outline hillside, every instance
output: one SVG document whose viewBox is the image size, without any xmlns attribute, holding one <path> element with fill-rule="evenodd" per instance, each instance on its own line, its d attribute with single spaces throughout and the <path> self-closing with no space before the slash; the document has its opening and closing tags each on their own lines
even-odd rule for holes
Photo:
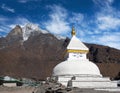
<svg viewBox="0 0 120 93">
<path fill-rule="evenodd" d="M 24 28 L 24 29 L 17 25 L 14 29 L 11 30 L 9 34 L 5 37 L 0 38 L 0 76 L 4 76 L 7 75 L 15 77 L 22 77 L 38 79 L 42 80 L 51 75 L 53 67 L 59 63 L 64 60 L 64 56 L 66 49 L 67 44 L 68 44 L 70 39 L 68 38 L 59 38 L 56 36 L 48 32 L 45 32 L 37 28 L 37 27 L 33 29 L 33 27 L 29 25 L 25 27 Z M 99 67 L 101 71 L 101 73 L 105 76 L 115 77 L 120 71 L 120 50 L 119 50 L 105 46 L 98 45 L 92 44 L 85 44 L 89 47 L 90 51 L 88 55 L 91 61 L 95 62 Z M 25 37 L 23 39 L 23 36 L 27 36 Z"/>
</svg>

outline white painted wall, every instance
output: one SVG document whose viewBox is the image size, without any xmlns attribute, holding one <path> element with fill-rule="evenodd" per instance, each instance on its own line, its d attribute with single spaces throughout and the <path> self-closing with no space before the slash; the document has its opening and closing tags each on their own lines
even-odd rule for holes
<svg viewBox="0 0 120 93">
<path fill-rule="evenodd" d="M 16 83 L 3 83 L 3 86 L 12 87 L 16 87 Z"/>
<path fill-rule="evenodd" d="M 75 60 L 73 59 L 77 60 L 81 60 L 86 59 L 86 54 L 78 53 L 69 53 L 68 55 L 68 59 Z"/>
</svg>

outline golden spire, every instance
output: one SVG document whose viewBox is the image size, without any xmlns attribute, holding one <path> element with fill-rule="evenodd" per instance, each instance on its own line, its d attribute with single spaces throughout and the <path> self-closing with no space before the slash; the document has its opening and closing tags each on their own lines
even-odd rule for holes
<svg viewBox="0 0 120 93">
<path fill-rule="evenodd" d="M 72 33 L 71 31 L 72 36 L 76 35 L 75 29 L 73 25 L 72 29 Z"/>
</svg>

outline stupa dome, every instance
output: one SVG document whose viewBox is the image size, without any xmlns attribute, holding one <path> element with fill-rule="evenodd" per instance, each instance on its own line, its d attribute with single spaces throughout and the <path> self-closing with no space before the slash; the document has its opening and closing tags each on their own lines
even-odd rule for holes
<svg viewBox="0 0 120 93">
<path fill-rule="evenodd" d="M 102 76 L 100 73 L 99 69 L 94 63 L 89 61 L 90 60 L 83 60 L 81 63 L 79 59 L 77 63 L 77 61 L 68 60 L 63 62 L 62 62 L 56 66 L 55 67 L 53 70 L 53 76 L 67 76 L 65 75 L 70 76 L 68 75 L 73 76 L 83 76 L 81 75 L 88 76 Z"/>
<path fill-rule="evenodd" d="M 73 87 L 86 88 L 90 88 L 97 89 L 95 88 L 99 89 L 100 87 L 100 89 L 105 88 L 103 89 L 117 87 L 117 83 L 113 82 L 111 82 L 109 78 L 103 78 L 101 74 L 99 69 L 96 64 L 92 62 L 87 59 L 87 53 L 89 52 L 89 48 L 87 48 L 87 46 L 83 43 L 75 36 L 76 34 L 75 30 L 76 29 L 72 28 L 72 37 L 67 47 L 65 57 L 66 59 L 67 60 L 60 63 L 54 67 L 52 75 L 52 79 L 58 82 L 67 87 Z"/>
</svg>

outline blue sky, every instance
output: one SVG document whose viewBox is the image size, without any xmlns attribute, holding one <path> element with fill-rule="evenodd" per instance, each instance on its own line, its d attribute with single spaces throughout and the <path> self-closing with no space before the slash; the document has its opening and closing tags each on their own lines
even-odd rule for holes
<svg viewBox="0 0 120 93">
<path fill-rule="evenodd" d="M 50 31 L 52 33 L 64 36 L 66 36 L 70 37 L 70 33 L 71 31 L 72 25 L 74 25 L 77 33 L 78 38 L 79 38 L 84 42 L 98 44 L 104 45 L 120 49 L 120 0 L 0 0 L 0 36 L 4 36 L 17 24 L 21 25 L 22 26 L 26 24 L 32 22 L 30 23 L 38 24 L 40 28 Z"/>
</svg>

